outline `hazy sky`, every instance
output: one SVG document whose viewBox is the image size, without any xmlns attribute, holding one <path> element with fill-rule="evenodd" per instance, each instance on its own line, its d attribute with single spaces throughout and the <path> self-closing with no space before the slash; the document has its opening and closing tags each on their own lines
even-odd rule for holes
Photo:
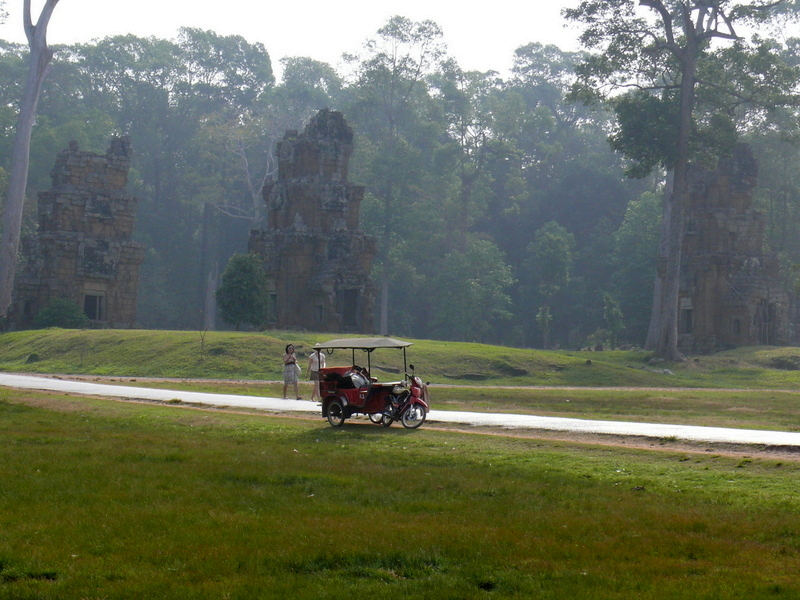
<svg viewBox="0 0 800 600">
<path fill-rule="evenodd" d="M 442 0 L 408 0 L 389 2 L 370 0 L 346 0 L 322 2 L 318 0 L 267 2 L 262 0 L 59 0 L 47 32 L 50 44 L 84 42 L 112 35 L 130 33 L 144 37 L 175 38 L 178 27 L 187 26 L 208 29 L 224 35 L 238 34 L 251 42 L 260 42 L 265 45 L 276 69 L 280 58 L 288 56 L 306 56 L 337 66 L 342 52 L 359 52 L 364 41 L 369 38 L 393 15 L 401 15 L 414 20 L 431 19 L 441 26 L 450 55 L 456 57 L 463 68 L 470 70 L 496 70 L 505 73 L 511 66 L 514 49 L 531 42 L 556 45 L 566 50 L 577 50 L 577 31 L 572 27 L 565 29 L 560 14 L 561 7 L 577 5 L 578 0 L 497 0 L 477 3 L 449 2 Z M 0 25 L 0 39 L 25 42 L 21 18 L 22 0 L 6 0 L 10 15 L 5 24 Z M 44 0 L 32 0 L 36 16 Z"/>
</svg>

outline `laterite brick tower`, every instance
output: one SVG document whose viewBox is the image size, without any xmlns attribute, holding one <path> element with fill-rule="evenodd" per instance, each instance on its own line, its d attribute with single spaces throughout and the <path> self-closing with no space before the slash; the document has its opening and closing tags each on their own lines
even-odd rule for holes
<svg viewBox="0 0 800 600">
<path fill-rule="evenodd" d="M 731 157 L 720 161 L 717 169 L 709 170 L 693 167 L 690 177 L 690 198 L 687 208 L 682 253 L 680 303 L 679 346 L 685 352 L 709 352 L 734 346 L 781 345 L 790 342 L 789 297 L 778 278 L 779 263 L 776 255 L 763 251 L 764 215 L 753 207 L 753 191 L 757 183 L 758 165 L 747 144 L 739 144 Z"/>
<path fill-rule="evenodd" d="M 128 137 L 112 138 L 107 154 L 101 155 L 80 150 L 76 142 L 71 142 L 69 148 L 58 155 L 51 175 L 52 188 L 38 194 L 38 232 L 22 239 L 22 252 L 25 262 L 16 277 L 14 298 L 9 317 L 13 327 L 22 328 L 30 326 L 38 312 L 55 299 L 70 299 L 83 308 L 95 327 L 130 328 L 135 326 L 139 275 L 138 270 L 144 258 L 144 245 L 131 240 L 138 201 L 125 193 L 130 163 L 130 141 Z"/>
<path fill-rule="evenodd" d="M 370 333 L 373 328 L 373 312 L 375 288 L 370 276 L 372 262 L 376 254 L 376 240 L 359 229 L 359 213 L 365 187 L 348 184 L 348 166 L 353 147 L 353 133 L 341 113 L 323 109 L 313 117 L 301 134 L 289 130 L 277 147 L 278 163 L 277 179 L 264 185 L 263 196 L 268 208 L 268 229 L 251 231 L 248 249 L 262 258 L 269 283 L 270 311 L 268 320 L 273 327 L 308 329 L 320 331 Z"/>
</svg>

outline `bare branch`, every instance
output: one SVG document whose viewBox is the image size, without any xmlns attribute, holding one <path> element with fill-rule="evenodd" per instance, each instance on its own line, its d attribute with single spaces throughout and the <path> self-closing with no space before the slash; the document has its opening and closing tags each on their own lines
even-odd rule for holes
<svg viewBox="0 0 800 600">
<path fill-rule="evenodd" d="M 33 25 L 31 11 L 31 4 L 30 0 L 24 0 L 24 7 L 23 11 L 24 27 L 29 46 L 33 47 L 34 44 L 40 44 L 46 49 L 46 31 L 55 6 L 58 4 L 59 0 L 47 0 L 44 5 L 37 21 L 36 25 Z"/>
<path fill-rule="evenodd" d="M 213 204 L 214 208 L 215 208 L 221 213 L 233 218 L 246 219 L 251 220 L 252 216 L 249 212 L 242 208 L 237 206 L 225 204 L 221 205 L 217 204 Z"/>
<path fill-rule="evenodd" d="M 675 44 L 673 28 L 673 22 L 672 17 L 664 4 L 661 0 L 639 0 L 639 4 L 650 8 L 659 13 L 664 27 L 665 34 L 667 38 L 667 42 L 670 46 Z"/>
<path fill-rule="evenodd" d="M 24 28 L 25 32 L 29 45 L 33 44 L 34 31 L 34 27 L 32 22 L 31 13 L 31 0 L 24 0 L 23 14 L 24 24 Z"/>
</svg>

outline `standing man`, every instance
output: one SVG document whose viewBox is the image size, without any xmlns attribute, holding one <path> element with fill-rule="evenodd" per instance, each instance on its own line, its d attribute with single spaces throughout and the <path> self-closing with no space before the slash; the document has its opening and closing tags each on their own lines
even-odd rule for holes
<svg viewBox="0 0 800 600">
<path fill-rule="evenodd" d="M 324 352 L 318 351 L 312 351 L 309 356 L 307 371 L 307 375 L 313 384 L 313 389 L 311 398 L 312 402 L 315 398 L 321 400 L 320 389 L 320 368 L 324 368 L 326 365 L 326 361 Z"/>
</svg>

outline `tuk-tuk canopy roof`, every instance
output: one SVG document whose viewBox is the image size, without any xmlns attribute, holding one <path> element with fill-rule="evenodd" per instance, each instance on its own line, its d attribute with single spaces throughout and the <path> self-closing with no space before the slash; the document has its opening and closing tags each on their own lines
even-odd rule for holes
<svg viewBox="0 0 800 600">
<path fill-rule="evenodd" d="M 336 339 L 321 343 L 315 344 L 314 349 L 352 349 L 371 350 L 385 348 L 406 348 L 413 343 L 387 337 L 377 337 L 375 338 L 350 338 Z"/>
</svg>

